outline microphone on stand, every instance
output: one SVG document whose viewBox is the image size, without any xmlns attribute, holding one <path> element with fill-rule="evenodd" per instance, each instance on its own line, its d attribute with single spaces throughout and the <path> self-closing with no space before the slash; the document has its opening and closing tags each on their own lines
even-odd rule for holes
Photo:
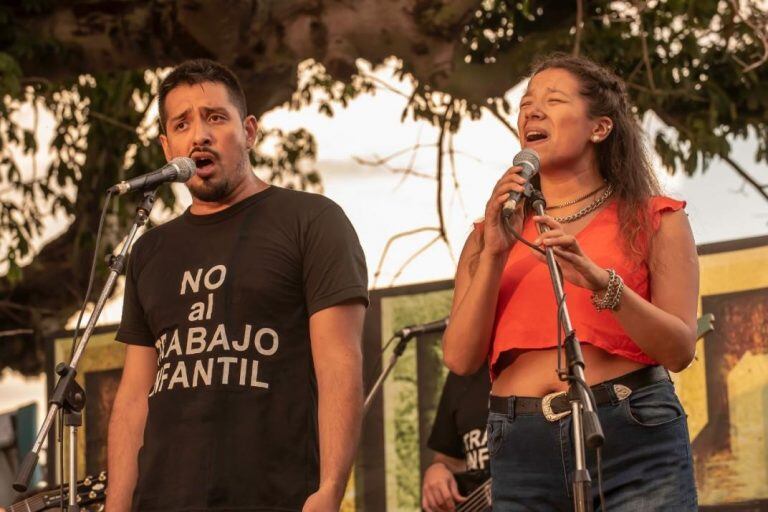
<svg viewBox="0 0 768 512">
<path fill-rule="evenodd" d="M 503 218 L 509 218 L 514 212 L 518 203 L 525 194 L 526 198 L 530 193 L 531 186 L 530 179 L 539 172 L 540 162 L 538 153 L 534 150 L 529 148 L 525 148 L 516 154 L 513 160 L 513 166 L 522 166 L 523 168 L 519 175 L 525 179 L 525 192 L 511 191 L 507 200 L 503 205 L 502 214 Z"/>
<path fill-rule="evenodd" d="M 449 317 L 446 317 L 440 320 L 422 324 L 417 324 L 405 327 L 395 333 L 395 336 L 405 339 L 424 334 L 427 334 L 435 332 L 442 332 L 449 325 Z"/>
<path fill-rule="evenodd" d="M 383 384 L 386 378 L 392 370 L 398 359 L 403 353 L 410 339 L 418 335 L 436 332 L 442 332 L 447 326 L 449 322 L 449 316 L 440 320 L 422 324 L 417 324 L 405 327 L 396 332 L 392 339 L 399 338 L 399 341 L 392 351 L 389 363 L 382 369 L 381 373 L 366 397 L 364 404 L 364 414 L 367 413 L 376 394 Z"/>
<path fill-rule="evenodd" d="M 121 182 L 109 188 L 108 191 L 117 195 L 121 195 L 130 191 L 150 189 L 158 186 L 166 182 L 186 182 L 196 173 L 196 165 L 193 159 L 188 157 L 176 157 L 167 164 L 159 169 Z"/>
</svg>

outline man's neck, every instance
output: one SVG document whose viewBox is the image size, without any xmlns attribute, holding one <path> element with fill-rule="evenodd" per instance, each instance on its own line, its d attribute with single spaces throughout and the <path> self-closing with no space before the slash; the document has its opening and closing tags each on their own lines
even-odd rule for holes
<svg viewBox="0 0 768 512">
<path fill-rule="evenodd" d="M 198 199 L 193 196 L 190 212 L 196 215 L 209 215 L 224 210 L 237 203 L 253 195 L 261 192 L 267 189 L 269 185 L 255 176 L 253 176 L 241 181 L 226 198 L 218 201 L 210 202 Z"/>
</svg>

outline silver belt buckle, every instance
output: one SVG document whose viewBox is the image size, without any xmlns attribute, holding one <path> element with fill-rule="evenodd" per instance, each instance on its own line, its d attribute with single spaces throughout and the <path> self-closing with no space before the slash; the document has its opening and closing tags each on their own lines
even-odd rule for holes
<svg viewBox="0 0 768 512">
<path fill-rule="evenodd" d="M 555 422 L 571 413 L 571 411 L 569 410 L 559 413 L 554 413 L 552 410 L 551 402 L 559 396 L 566 396 L 567 393 L 564 391 L 559 392 L 554 392 L 547 395 L 542 398 L 542 412 L 547 420 L 551 422 Z"/>
</svg>

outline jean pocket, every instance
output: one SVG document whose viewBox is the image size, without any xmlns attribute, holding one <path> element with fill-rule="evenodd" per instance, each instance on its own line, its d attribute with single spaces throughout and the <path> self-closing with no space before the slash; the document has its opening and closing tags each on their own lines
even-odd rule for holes
<svg viewBox="0 0 768 512">
<path fill-rule="evenodd" d="M 623 401 L 623 408 L 628 419 L 632 423 L 644 427 L 659 427 L 672 424 L 685 417 L 684 410 L 675 393 L 671 383 L 659 383 L 637 390 Z"/>
<path fill-rule="evenodd" d="M 504 439 L 504 430 L 505 420 L 502 418 L 495 418 L 489 417 L 487 425 L 487 444 L 489 455 L 494 456 L 502 447 Z"/>
</svg>

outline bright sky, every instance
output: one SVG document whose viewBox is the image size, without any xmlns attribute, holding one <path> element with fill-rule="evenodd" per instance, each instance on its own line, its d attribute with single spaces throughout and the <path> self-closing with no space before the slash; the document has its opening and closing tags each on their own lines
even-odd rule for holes
<svg viewBox="0 0 768 512">
<path fill-rule="evenodd" d="M 399 232 L 436 225 L 436 180 L 412 176 L 407 178 L 383 168 L 361 166 L 352 157 L 371 159 L 389 155 L 418 143 L 435 144 L 438 130 L 423 123 L 399 122 L 406 101 L 400 95 L 381 89 L 376 95 L 359 98 L 331 118 L 307 108 L 297 113 L 278 108 L 262 117 L 262 126 L 289 129 L 305 127 L 318 138 L 318 167 L 321 171 L 327 195 L 341 204 L 358 230 L 372 272 L 377 268 L 386 239 Z M 698 244 L 762 235 L 768 231 L 768 203 L 750 188 L 742 186 L 743 180 L 722 162 L 714 162 L 705 172 L 688 179 L 681 172 L 671 177 L 662 170 L 659 175 L 668 193 L 688 201 L 688 210 Z M 450 177 L 445 183 L 444 197 L 449 238 L 454 256 L 459 254 L 472 220 L 482 216 L 484 205 L 495 182 L 520 148 L 519 143 L 501 123 L 489 114 L 477 121 L 465 120 L 455 138 L 457 172 L 459 191 L 454 190 Z M 394 284 L 452 278 L 455 267 L 444 244 L 436 244 L 413 261 Z M 432 238 L 433 234 L 428 232 L 398 241 L 385 263 L 377 286 L 389 286 L 401 263 Z M 768 181 L 768 166 L 754 163 L 754 142 L 740 141 L 734 145 L 734 158 L 753 173 L 756 178 Z M 428 147 L 418 151 L 414 169 L 434 177 L 436 166 L 436 148 Z M 663 126 L 650 115 L 644 122 L 645 131 L 652 134 Z M 506 94 L 512 105 L 517 105 L 523 87 L 519 87 Z M 405 155 L 394 162 L 405 168 L 411 155 Z M 391 75 L 380 70 L 379 77 L 396 85 Z M 656 169 L 662 168 L 656 159 Z"/>
<path fill-rule="evenodd" d="M 341 205 L 356 228 L 367 258 L 371 284 L 387 240 L 395 234 L 437 224 L 435 179 L 413 176 L 404 177 L 382 167 L 372 167 L 356 163 L 355 156 L 369 159 L 386 156 L 417 144 L 434 145 L 438 131 L 426 124 L 399 120 L 406 101 L 401 95 L 381 89 L 375 95 L 366 95 L 353 100 L 346 109 L 337 108 L 335 117 L 330 118 L 309 107 L 295 113 L 282 108 L 267 113 L 261 120 L 263 127 L 290 130 L 302 127 L 313 133 L 318 141 L 318 168 L 321 172 L 326 194 Z M 448 165 L 443 197 L 451 249 L 438 242 L 415 258 L 396 279 L 396 274 L 405 261 L 434 237 L 434 232 L 421 233 L 398 241 L 392 247 L 375 285 L 379 287 L 453 278 L 455 267 L 451 254 L 457 259 L 472 221 L 482 215 L 485 203 L 494 183 L 511 162 L 520 144 L 496 118 L 486 115 L 477 121 L 465 120 L 455 138 L 458 190 L 454 189 Z M 688 201 L 688 211 L 698 244 L 763 235 L 768 231 L 768 204 L 724 164 L 714 161 L 704 174 L 699 173 L 694 177 L 660 175 L 668 194 Z M 33 400 L 39 401 L 42 414 L 44 387 L 43 379 L 24 380 L 5 372 L 0 389 L 0 412 Z M 754 163 L 755 141 L 739 141 L 734 146 L 733 157 L 751 172 L 756 179 L 768 182 L 768 166 Z M 435 176 L 436 149 L 430 146 L 417 151 L 413 168 L 421 174 Z M 100 317 L 100 323 L 118 323 L 122 301 L 113 300 Z M 396 82 L 390 69 L 382 69 L 375 74 L 408 95 L 408 84 Z M 49 239 L 59 233 L 65 226 L 62 218 L 48 222 Z M 189 196 L 183 185 L 174 185 L 181 197 L 181 205 L 189 205 Z M 651 135 L 661 125 L 649 117 L 643 124 Z M 507 93 L 512 105 L 517 105 L 521 87 Z M 411 156 L 407 154 L 390 164 L 406 167 Z M 51 122 L 41 115 L 41 127 L 51 130 Z M 44 160 L 47 146 L 42 144 L 37 160 Z"/>
</svg>

